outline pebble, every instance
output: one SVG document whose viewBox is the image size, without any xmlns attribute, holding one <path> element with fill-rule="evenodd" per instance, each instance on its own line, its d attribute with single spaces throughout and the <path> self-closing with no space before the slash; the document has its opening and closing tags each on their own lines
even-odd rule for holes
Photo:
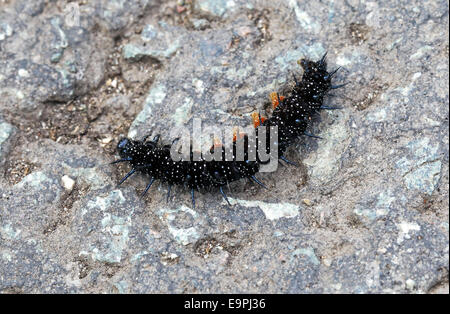
<svg viewBox="0 0 450 314">
<path fill-rule="evenodd" d="M 72 191 L 75 184 L 75 181 L 70 177 L 66 175 L 65 175 L 61 178 L 62 186 L 68 191 Z"/>
</svg>

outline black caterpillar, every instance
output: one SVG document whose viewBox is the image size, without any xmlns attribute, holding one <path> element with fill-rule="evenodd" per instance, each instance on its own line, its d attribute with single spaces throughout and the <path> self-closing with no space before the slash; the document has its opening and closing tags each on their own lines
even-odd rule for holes
<svg viewBox="0 0 450 314">
<path fill-rule="evenodd" d="M 191 190 L 193 207 L 195 208 L 194 190 L 217 187 L 225 200 L 230 204 L 222 188 L 229 183 L 243 178 L 247 178 L 266 188 L 255 176 L 263 162 L 258 159 L 251 161 L 248 157 L 248 146 L 249 138 L 244 134 L 244 160 L 239 162 L 236 158 L 236 139 L 233 140 L 233 159 L 227 162 L 225 158 L 225 149 L 223 145 L 214 145 L 211 149 L 212 154 L 218 148 L 222 150 L 222 160 L 206 161 L 202 159 L 194 162 L 192 158 L 188 161 L 173 161 L 170 154 L 171 145 L 158 146 L 159 134 L 151 141 L 146 141 L 147 137 L 140 141 L 124 138 L 119 141 L 117 148 L 121 159 L 111 163 L 129 162 L 133 169 L 120 181 L 119 185 L 136 172 L 141 172 L 150 176 L 150 180 L 141 196 L 145 195 L 155 180 L 159 179 L 168 183 L 167 201 L 169 198 L 172 185 L 185 185 Z M 270 135 L 270 126 L 278 126 L 278 141 L 277 146 L 279 158 L 289 164 L 295 164 L 284 157 L 285 150 L 301 135 L 314 136 L 305 132 L 311 117 L 321 109 L 341 109 L 322 105 L 324 97 L 330 90 L 344 86 L 345 84 L 333 86 L 330 81 L 339 68 L 331 72 L 327 72 L 326 53 L 319 61 L 315 62 L 305 59 L 297 61 L 304 70 L 301 82 L 294 77 L 295 85 L 286 97 L 279 96 L 276 92 L 271 94 L 272 102 L 274 109 L 272 116 L 267 119 L 253 116 L 256 135 L 258 140 L 258 125 L 266 126 L 266 135 Z M 271 149 L 267 145 L 266 152 Z M 191 158 L 193 153 L 191 147 Z"/>
</svg>

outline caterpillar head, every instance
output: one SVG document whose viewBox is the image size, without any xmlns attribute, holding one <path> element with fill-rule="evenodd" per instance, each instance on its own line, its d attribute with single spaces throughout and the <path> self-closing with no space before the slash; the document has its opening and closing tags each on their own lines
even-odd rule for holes
<svg viewBox="0 0 450 314">
<path fill-rule="evenodd" d="M 153 150 L 157 147 L 157 143 L 159 139 L 159 135 L 156 135 L 151 142 L 145 140 L 147 137 L 140 141 L 127 138 L 124 138 L 120 140 L 117 146 L 118 153 L 122 158 L 131 157 L 140 154 L 144 150 Z"/>
<path fill-rule="evenodd" d="M 120 140 L 117 146 L 117 150 L 121 158 L 127 158 L 131 157 L 131 153 L 135 150 L 134 149 L 133 141 L 127 138 L 124 138 Z"/>
</svg>

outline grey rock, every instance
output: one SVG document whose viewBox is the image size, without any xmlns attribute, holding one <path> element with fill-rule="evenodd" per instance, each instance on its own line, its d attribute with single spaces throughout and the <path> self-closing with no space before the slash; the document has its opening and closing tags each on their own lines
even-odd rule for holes
<svg viewBox="0 0 450 314">
<path fill-rule="evenodd" d="M 0 115 L 0 171 L 6 175 L 0 182 L 0 292 L 29 293 L 448 293 L 449 232 L 448 209 L 449 161 L 448 20 L 448 3 L 411 1 L 404 3 L 382 1 L 365 3 L 354 1 L 325 3 L 297 1 L 195 1 L 192 12 L 170 13 L 162 1 L 98 1 L 81 4 L 75 2 L 13 1 L 0 8 Z M 170 143 L 181 129 L 194 129 L 194 118 L 202 119 L 202 130 L 211 125 L 214 130 L 251 125 L 250 112 L 270 115 L 269 92 L 278 91 L 284 96 L 293 80 L 291 75 L 302 76 L 296 60 L 305 57 L 318 60 L 328 50 L 328 69 L 343 68 L 334 76 L 334 84 L 350 82 L 325 100 L 326 105 L 341 106 L 343 110 L 324 111 L 314 118 L 308 131 L 323 138 L 301 138 L 287 153 L 300 167 L 278 167 L 277 172 L 257 174 L 270 190 L 242 181 L 230 184 L 229 207 L 217 191 L 196 193 L 196 209 L 192 208 L 190 193 L 180 186 L 173 187 L 171 198 L 166 202 L 167 185 L 155 182 L 145 198 L 139 198 L 150 178 L 136 174 L 117 188 L 116 184 L 129 170 L 128 164 L 110 165 L 117 140 L 125 135 L 137 139 L 161 133 L 161 143 Z M 41 137 L 57 121 L 64 121 L 56 131 L 69 127 L 88 112 L 85 131 L 69 145 Z M 21 165 L 30 165 L 16 183 L 9 181 L 11 173 L 20 173 Z M 74 109 L 77 115 L 66 115 Z"/>
<path fill-rule="evenodd" d="M 9 24 L 5 23 L 1 23 L 0 26 L 0 41 L 2 41 L 6 39 L 6 37 L 10 37 L 13 33 L 13 29 L 12 28 Z"/>
<path fill-rule="evenodd" d="M 424 138 L 407 143 L 407 148 L 413 159 L 409 159 L 405 156 L 398 160 L 396 163 L 397 168 L 399 168 L 403 175 L 406 186 L 411 189 L 421 190 L 431 195 L 440 177 L 441 169 L 441 162 L 438 155 L 439 145 L 432 144 L 430 138 L 424 136 Z"/>
<path fill-rule="evenodd" d="M 0 27 L 0 41 L 2 45 L 2 74 L 0 81 L 0 89 L 3 95 L 1 102 L 2 107 L 11 109 L 13 103 L 18 105 L 20 109 L 30 112 L 39 107 L 41 103 L 49 101 L 63 102 L 85 93 L 89 90 L 97 87 L 104 77 L 107 49 L 112 46 L 113 40 L 98 32 L 94 34 L 93 13 L 89 9 L 80 14 L 80 8 L 76 5 L 78 19 L 74 22 L 68 16 L 69 12 L 57 12 L 52 8 L 44 12 L 45 1 L 18 1 L 13 5 L 4 7 L 0 13 L 2 23 Z M 17 75 L 19 70 L 26 70 L 29 75 L 23 76 Z M 73 4 L 66 4 L 63 8 L 67 8 Z M 73 71 L 75 63 L 77 70 Z"/>
<path fill-rule="evenodd" d="M 205 29 L 209 26 L 209 24 L 208 20 L 204 19 L 192 19 L 191 22 L 192 22 L 195 29 L 200 29 L 198 30 Z"/>
<path fill-rule="evenodd" d="M 0 165 L 5 161 L 11 145 L 11 140 L 16 130 L 12 125 L 4 121 L 0 118 Z"/>
<path fill-rule="evenodd" d="M 230 7 L 235 6 L 235 2 L 233 1 L 229 1 L 230 5 L 228 5 L 227 1 L 222 0 L 218 1 L 202 0 L 196 2 L 196 5 L 199 10 L 218 16 L 223 16 L 227 11 L 229 6 Z"/>
<path fill-rule="evenodd" d="M 24 13 L 32 17 L 38 15 L 42 13 L 45 7 L 45 1 L 43 0 L 39 0 L 35 1 L 16 1 L 15 6 L 16 12 L 19 13 Z"/>
<path fill-rule="evenodd" d="M 100 0 L 89 5 L 95 10 L 95 14 L 106 28 L 115 35 L 123 32 L 126 27 L 130 25 L 136 20 L 144 17 L 146 11 L 157 4 L 159 1 L 151 0 L 138 0 L 126 1 L 126 2 L 118 0 Z"/>
<path fill-rule="evenodd" d="M 134 61 L 139 61 L 145 57 L 150 57 L 156 59 L 160 59 L 169 58 L 175 54 L 180 47 L 181 38 L 186 35 L 184 30 L 180 28 L 170 26 L 165 23 L 161 23 L 156 26 L 150 24 L 146 25 L 141 35 L 140 43 L 136 45 L 134 44 L 127 44 L 123 46 L 122 54 L 125 60 Z"/>
<path fill-rule="evenodd" d="M 212 16 L 219 17 L 223 18 L 228 17 L 240 9 L 251 9 L 255 6 L 251 2 L 238 0 L 200 0 L 195 2 L 195 9 L 199 11 L 199 13 L 208 14 Z"/>
</svg>

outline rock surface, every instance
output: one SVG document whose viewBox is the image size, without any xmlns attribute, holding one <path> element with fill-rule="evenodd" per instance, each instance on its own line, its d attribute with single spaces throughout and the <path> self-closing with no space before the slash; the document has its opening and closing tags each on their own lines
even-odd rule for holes
<svg viewBox="0 0 450 314">
<path fill-rule="evenodd" d="M 449 125 L 448 2 L 334 1 L 327 3 L 296 1 L 233 0 L 159 1 L 34 1 L 12 0 L 0 5 L 0 292 L 87 293 L 115 292 L 162 293 L 448 293 L 449 233 Z M 301 138 L 287 155 L 301 167 L 279 167 L 277 172 L 259 175 L 269 188 L 268 192 L 243 181 L 231 185 L 230 208 L 217 193 L 197 194 L 197 207 L 193 210 L 188 193 L 178 186 L 168 204 L 165 200 L 166 185 L 155 185 L 144 201 L 139 199 L 148 178 L 137 176 L 117 188 L 116 183 L 127 172 L 127 165 L 108 165 L 115 157 L 115 146 L 121 136 L 140 138 L 148 134 L 162 133 L 164 143 L 173 140 L 169 131 L 192 126 L 193 118 L 200 118 L 205 125 L 248 126 L 251 112 L 257 110 L 264 114 L 270 91 L 285 89 L 292 82 L 292 73 L 301 73 L 295 61 L 302 57 L 317 59 L 328 51 L 329 68 L 343 66 L 335 82 L 351 82 L 325 101 L 344 109 L 321 113 L 309 130 L 324 139 Z"/>
</svg>

